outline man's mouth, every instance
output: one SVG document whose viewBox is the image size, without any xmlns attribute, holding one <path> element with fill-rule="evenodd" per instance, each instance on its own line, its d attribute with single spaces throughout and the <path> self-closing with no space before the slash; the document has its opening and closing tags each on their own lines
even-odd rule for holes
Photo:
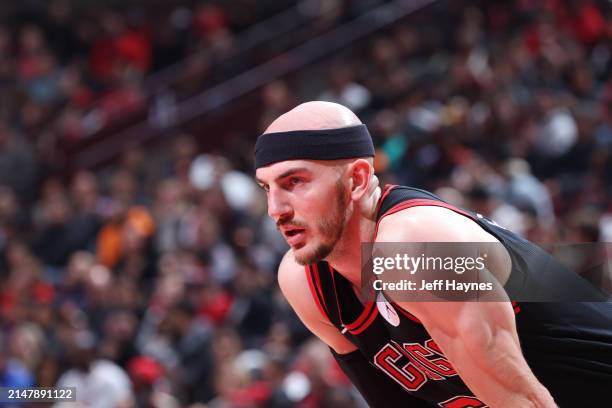
<svg viewBox="0 0 612 408">
<path fill-rule="evenodd" d="M 290 246 L 294 246 L 298 245 L 304 241 L 305 233 L 305 228 L 295 228 L 291 227 L 283 230 L 283 234 L 287 242 Z"/>
<path fill-rule="evenodd" d="M 285 231 L 285 235 L 289 236 L 293 236 L 299 234 L 299 233 L 304 231 L 304 229 L 296 228 L 294 229 L 293 229 Z"/>
</svg>

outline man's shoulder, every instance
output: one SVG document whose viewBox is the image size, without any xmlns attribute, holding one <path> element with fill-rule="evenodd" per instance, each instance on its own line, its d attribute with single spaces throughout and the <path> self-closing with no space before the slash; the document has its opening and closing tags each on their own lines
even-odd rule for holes
<svg viewBox="0 0 612 408">
<path fill-rule="evenodd" d="M 299 264 L 295 259 L 290 248 L 284 256 L 279 266 L 277 279 L 281 290 L 286 298 L 294 308 L 310 308 L 314 303 L 311 292 L 309 289 L 309 283 L 306 271 L 306 266 Z"/>
<path fill-rule="evenodd" d="M 305 267 L 297 262 L 294 257 L 290 248 L 282 258 L 278 270 L 278 282 L 283 292 L 286 290 L 291 290 L 303 283 L 307 283 L 307 279 L 305 273 Z"/>
<path fill-rule="evenodd" d="M 430 242 L 439 241 L 469 240 L 483 231 L 473 220 L 442 206 L 420 205 L 403 209 L 392 214 L 387 215 L 380 219 L 378 227 L 377 240 L 385 242 L 408 241 Z"/>
</svg>

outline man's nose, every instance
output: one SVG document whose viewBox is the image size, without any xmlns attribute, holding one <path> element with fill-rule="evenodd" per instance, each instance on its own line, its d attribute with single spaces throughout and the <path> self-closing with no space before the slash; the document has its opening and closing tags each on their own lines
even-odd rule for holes
<svg viewBox="0 0 612 408">
<path fill-rule="evenodd" d="M 271 189 L 268 195 L 268 213 L 271 218 L 275 221 L 282 219 L 288 218 L 291 214 L 292 208 L 284 195 L 280 191 L 275 191 Z"/>
</svg>

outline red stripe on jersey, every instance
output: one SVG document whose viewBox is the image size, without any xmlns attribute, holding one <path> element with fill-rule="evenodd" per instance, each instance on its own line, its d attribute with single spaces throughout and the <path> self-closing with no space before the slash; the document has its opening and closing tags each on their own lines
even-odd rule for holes
<svg viewBox="0 0 612 408">
<path fill-rule="evenodd" d="M 374 302 L 368 302 L 363 309 L 361 313 L 357 319 L 352 323 L 344 325 L 348 330 L 354 330 L 365 321 L 374 306 Z M 334 270 L 332 269 L 331 265 L 327 264 L 330 273 L 334 284 L 334 290 L 337 295 L 338 291 L 336 289 L 336 279 L 334 274 Z M 338 316 L 341 316 L 340 310 L 340 306 L 338 303 Z M 343 324 L 345 322 L 340 322 Z"/>
<path fill-rule="evenodd" d="M 353 323 L 344 326 L 349 330 L 353 330 L 357 328 L 363 323 L 364 323 L 372 310 L 374 306 L 374 302 L 369 301 L 366 305 L 363 310 L 361 314 Z"/>
<path fill-rule="evenodd" d="M 329 316 L 329 311 L 325 302 L 324 292 L 321 284 L 320 277 L 320 272 L 318 268 L 318 264 L 316 263 L 312 265 L 313 269 L 313 275 L 314 273 L 316 287 L 320 295 L 320 299 L 323 305 L 324 310 L 327 312 L 327 316 Z"/>
<path fill-rule="evenodd" d="M 350 334 L 356 335 L 361 333 L 369 327 L 378 315 L 378 309 L 379 308 L 375 307 L 369 318 L 367 320 L 362 326 L 355 330 L 349 330 Z"/>
<path fill-rule="evenodd" d="M 384 186 L 382 194 L 378 201 L 376 208 L 375 214 L 379 214 L 378 213 L 383 202 L 393 189 L 397 187 L 397 185 L 393 185 L 389 184 Z"/>
<path fill-rule="evenodd" d="M 386 212 L 383 216 L 391 214 L 406 208 L 417 206 L 437 206 L 446 208 L 452 210 L 468 217 L 473 218 L 472 214 L 452 205 L 438 200 L 418 198 L 419 199 L 413 199 L 397 204 Z"/>
<path fill-rule="evenodd" d="M 320 311 L 322 315 L 329 318 L 321 302 L 321 297 L 320 299 L 317 290 L 313 281 L 312 272 L 309 265 L 305 265 L 305 270 L 310 290 L 317 306 Z"/>
<path fill-rule="evenodd" d="M 369 302 L 366 304 L 358 318 L 353 322 L 349 324 L 345 324 L 342 320 L 342 315 L 340 310 L 340 306 L 336 295 L 336 303 L 339 317 L 343 326 L 348 330 L 353 330 L 357 329 L 360 325 L 364 323 L 369 315 L 374 305 L 374 302 Z M 333 268 L 328 264 L 327 264 L 330 275 L 331 274 L 334 292 L 337 294 L 338 292 L 336 288 L 335 275 Z"/>
<path fill-rule="evenodd" d="M 383 218 L 387 216 L 408 208 L 420 206 L 433 206 L 446 208 L 465 216 L 471 219 L 474 219 L 473 215 L 468 212 L 451 205 L 444 202 L 432 199 L 422 199 L 413 199 L 402 202 L 397 204 L 393 207 L 380 216 L 376 224 L 375 230 L 374 237 L 376 237 L 378 232 L 379 224 Z"/>
</svg>

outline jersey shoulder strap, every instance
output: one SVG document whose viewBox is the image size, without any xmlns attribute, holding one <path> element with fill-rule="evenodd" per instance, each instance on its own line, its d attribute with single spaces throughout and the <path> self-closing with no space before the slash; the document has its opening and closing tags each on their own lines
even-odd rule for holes
<svg viewBox="0 0 612 408">
<path fill-rule="evenodd" d="M 430 192 L 416 188 L 397 185 L 385 185 L 381 197 L 377 214 L 377 220 L 387 213 L 392 209 L 398 205 L 408 201 L 419 200 L 429 200 L 442 201 L 442 200 Z"/>
<path fill-rule="evenodd" d="M 334 326 L 339 327 L 342 325 L 338 310 L 337 310 L 333 279 L 333 270 L 327 262 L 322 261 L 310 264 L 305 266 L 305 271 L 308 281 L 310 291 L 320 312 L 329 319 Z"/>
<path fill-rule="evenodd" d="M 310 290 L 320 312 L 343 334 L 347 332 L 353 335 L 357 335 L 366 329 L 376 317 L 377 313 L 376 303 L 373 298 L 363 303 L 358 299 L 350 282 L 324 261 L 306 265 L 305 269 L 308 279 Z"/>
<path fill-rule="evenodd" d="M 419 206 L 435 206 L 447 208 L 470 218 L 475 219 L 475 214 L 460 208 L 454 206 L 444 201 L 432 193 L 418 188 L 395 185 L 386 185 L 379 201 L 377 213 L 377 224 L 384 217 L 407 208 Z"/>
<path fill-rule="evenodd" d="M 385 185 L 380 199 L 378 205 L 375 232 L 375 238 L 377 235 L 380 222 L 384 217 L 408 208 L 420 206 L 434 206 L 446 208 L 469 218 L 481 224 L 475 213 L 454 206 L 442 200 L 434 194 L 427 191 L 411 187 L 395 185 Z"/>
</svg>

